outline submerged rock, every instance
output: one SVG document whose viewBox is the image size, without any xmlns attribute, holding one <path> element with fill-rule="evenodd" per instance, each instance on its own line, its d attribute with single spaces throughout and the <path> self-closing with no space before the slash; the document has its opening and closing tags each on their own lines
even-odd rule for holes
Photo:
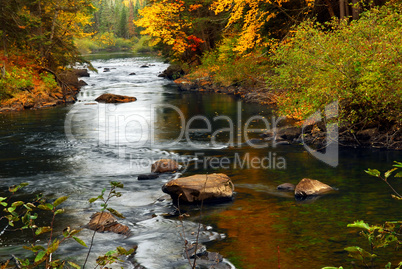
<svg viewBox="0 0 402 269">
<path fill-rule="evenodd" d="M 100 103 L 122 103 L 133 102 L 137 100 L 135 97 L 132 97 L 120 95 L 105 93 L 107 94 L 103 94 L 94 100 Z"/>
<path fill-rule="evenodd" d="M 194 263 L 194 259 L 196 259 L 196 265 L 200 266 L 200 268 L 232 268 L 229 264 L 225 263 L 222 255 L 216 252 L 209 252 L 204 245 L 200 244 L 192 244 L 190 245 L 186 245 L 184 251 L 183 255 L 185 259 L 189 260 L 192 264 Z"/>
<path fill-rule="evenodd" d="M 148 174 L 142 174 L 138 176 L 138 180 L 148 180 L 155 179 L 159 177 L 159 174 L 157 173 L 150 173 Z"/>
<path fill-rule="evenodd" d="M 319 195 L 335 190 L 332 187 L 317 180 L 315 180 L 307 178 L 304 178 L 296 185 L 295 190 L 295 196 L 298 197 L 303 197 L 310 196 Z"/>
<path fill-rule="evenodd" d="M 152 164 L 151 169 L 152 173 L 158 173 L 175 172 L 179 170 L 179 165 L 176 161 L 169 159 L 161 159 Z"/>
<path fill-rule="evenodd" d="M 295 185 L 290 183 L 284 183 L 277 186 L 278 191 L 279 190 L 286 191 L 294 191 L 295 189 Z"/>
<path fill-rule="evenodd" d="M 172 199 L 176 202 L 178 201 L 186 203 L 191 203 L 204 201 L 205 202 L 218 202 L 231 200 L 233 196 L 234 186 L 232 182 L 228 176 L 224 174 L 211 174 L 209 175 L 203 174 L 196 175 L 174 179 L 163 185 L 162 191 L 171 195 Z"/>
<path fill-rule="evenodd" d="M 130 230 L 128 226 L 118 223 L 117 219 L 110 213 L 108 212 L 97 212 L 92 215 L 90 221 L 85 227 L 98 232 L 103 232 L 107 231 L 112 232 L 119 234 L 128 235 L 130 234 Z"/>
</svg>

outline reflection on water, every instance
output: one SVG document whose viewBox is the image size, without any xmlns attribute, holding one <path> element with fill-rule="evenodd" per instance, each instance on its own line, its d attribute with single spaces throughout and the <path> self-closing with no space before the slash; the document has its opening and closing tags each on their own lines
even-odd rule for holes
<svg viewBox="0 0 402 269">
<path fill-rule="evenodd" d="M 401 153 L 371 149 L 361 150 L 341 149 L 339 167 L 332 168 L 315 159 L 300 145 L 286 145 L 257 149 L 241 144 L 249 139 L 244 137 L 244 123 L 254 115 L 262 116 L 249 122 L 249 127 L 259 131 L 266 128 L 263 118 L 272 123 L 272 112 L 264 106 L 241 103 L 232 96 L 216 94 L 180 93 L 172 83 L 156 76 L 168 66 L 153 58 L 121 58 L 99 59 L 92 62 L 99 71 L 84 79 L 90 85 L 83 88 L 76 104 L 70 106 L 0 115 L 0 191 L 2 196 L 9 185 L 27 182 L 31 184 L 16 198 L 41 192 L 52 198 L 63 195 L 71 195 L 66 203 L 67 211 L 56 224 L 59 230 L 68 225 L 77 227 L 85 224 L 91 214 L 100 208 L 100 204 L 89 205 L 88 198 L 98 195 L 111 180 L 124 182 L 123 196 L 110 205 L 127 217 L 122 222 L 130 227 L 134 236 L 127 238 L 112 234 L 98 234 L 92 260 L 117 246 L 129 247 L 138 244 L 137 260 L 148 268 L 171 268 L 186 264 L 181 255 L 185 237 L 192 241 L 199 222 L 212 227 L 202 233 L 201 241 L 206 243 L 210 251 L 220 252 L 239 268 L 278 268 L 278 260 L 282 268 L 320 268 L 326 265 L 345 265 L 344 247 L 356 244 L 363 245 L 355 230 L 346 228 L 347 224 L 359 219 L 374 223 L 400 218 L 400 209 L 389 196 L 389 190 L 386 185 L 364 174 L 366 168 L 388 169 L 394 160 L 402 159 Z M 183 224 L 177 218 L 165 219 L 161 215 L 175 210 L 170 201 L 162 198 L 161 186 L 177 175 L 164 175 L 152 181 L 137 181 L 138 174 L 150 172 L 151 161 L 162 158 L 175 158 L 184 165 L 183 174 L 223 172 L 231 177 L 235 185 L 236 196 L 232 203 L 205 206 L 201 211 L 198 207 L 182 207 L 191 215 Z M 304 177 L 314 178 L 338 188 L 339 192 L 315 200 L 296 202 L 291 194 L 276 191 L 276 186 L 285 182 L 296 183 Z M 24 255 L 19 245 L 26 243 L 29 234 L 8 233 L 0 237 L 0 259 L 8 258 L 10 253 Z M 137 97 L 137 102 L 123 104 L 95 104 L 94 99 L 105 92 Z M 63 254 L 81 262 L 86 251 L 75 243 L 67 243 L 61 250 Z M 91 231 L 83 230 L 81 237 L 88 243 Z M 186 128 L 196 129 L 187 136 L 182 130 Z M 253 132 L 249 138 L 258 137 L 258 132 Z M 402 184 L 395 181 L 395 187 L 400 189 Z M 150 68 L 140 68 L 144 64 L 150 64 Z M 111 72 L 103 72 L 103 68 L 109 68 Z M 232 139 L 234 146 L 227 146 Z"/>
</svg>

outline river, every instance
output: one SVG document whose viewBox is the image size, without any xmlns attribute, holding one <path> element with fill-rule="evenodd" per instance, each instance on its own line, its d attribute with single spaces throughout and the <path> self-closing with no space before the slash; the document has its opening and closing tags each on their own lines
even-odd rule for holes
<svg viewBox="0 0 402 269">
<path fill-rule="evenodd" d="M 203 223 L 200 240 L 209 250 L 218 252 L 237 268 L 279 268 L 316 268 L 345 265 L 348 259 L 344 247 L 357 244 L 366 247 L 357 230 L 345 227 L 356 220 L 364 220 L 372 224 L 401 219 L 401 207 L 390 196 L 390 189 L 382 182 L 364 173 L 366 168 L 389 169 L 394 160 L 402 160 L 401 152 L 376 149 L 361 149 L 339 148 L 339 165 L 332 167 L 315 158 L 301 145 L 271 145 L 267 148 L 258 148 L 245 144 L 245 125 L 256 130 L 249 132 L 251 138 L 260 137 L 258 132 L 267 128 L 267 124 L 277 121 L 269 107 L 245 103 L 229 95 L 207 93 L 179 92 L 173 83 L 156 76 L 169 66 L 156 58 L 110 55 L 105 59 L 96 58 L 91 62 L 99 71 L 84 79 L 89 85 L 82 88 L 76 104 L 32 111 L 0 114 L 0 196 L 6 195 L 9 186 L 25 182 L 30 184 L 15 196 L 23 200 L 42 192 L 50 200 L 66 194 L 70 197 L 63 205 L 66 211 L 56 222 L 56 229 L 61 230 L 66 226 L 77 227 L 85 225 L 92 214 L 100 209 L 100 203 L 89 204 L 88 199 L 99 195 L 103 188 L 108 188 L 110 180 L 123 182 L 122 196 L 111 201 L 110 205 L 126 217 L 122 222 L 130 227 L 133 235 L 126 237 L 110 233 L 97 233 L 89 265 L 94 265 L 96 257 L 119 246 L 129 248 L 138 244 L 135 260 L 147 268 L 182 268 L 188 265 L 182 255 L 184 239 L 194 240 L 199 223 Z M 182 223 L 177 217 L 163 217 L 176 210 L 161 190 L 162 185 L 176 176 L 220 172 L 230 176 L 235 186 L 235 197 L 232 202 L 215 205 L 206 205 L 202 208 L 183 206 L 189 215 Z M 316 179 L 340 189 L 335 193 L 308 201 L 296 201 L 291 194 L 277 191 L 276 186 L 285 182 L 296 183 L 306 177 Z M 11 254 L 22 258 L 28 253 L 20 247 L 29 243 L 30 233 L 7 231 L 0 238 L 0 261 L 9 258 Z M 181 173 L 163 175 L 154 180 L 137 181 L 138 175 L 150 172 L 151 162 L 163 158 L 171 158 L 179 161 L 183 166 Z M 71 240 L 63 245 L 57 253 L 82 265 L 87 250 Z M 137 102 L 123 104 L 98 104 L 93 100 L 103 93 L 113 93 L 137 97 Z M 84 228 L 79 237 L 89 244 L 92 232 Z M 396 189 L 402 189 L 401 180 L 392 180 Z M 398 257 L 383 254 L 388 259 L 396 261 Z M 133 268 L 128 261 L 121 266 Z M 1 221 L 0 231 L 6 224 Z M 103 72 L 104 68 L 109 68 L 111 72 Z M 188 128 L 198 129 L 187 133 Z M 45 243 L 43 237 L 38 243 Z"/>
</svg>

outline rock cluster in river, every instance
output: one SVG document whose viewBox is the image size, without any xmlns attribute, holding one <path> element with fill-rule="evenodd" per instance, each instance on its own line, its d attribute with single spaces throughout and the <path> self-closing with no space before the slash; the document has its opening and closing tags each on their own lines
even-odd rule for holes
<svg viewBox="0 0 402 269">
<path fill-rule="evenodd" d="M 277 186 L 277 189 L 281 191 L 287 191 L 294 192 L 295 197 L 298 199 L 302 199 L 308 197 L 322 195 L 331 192 L 335 190 L 334 188 L 328 185 L 317 180 L 307 178 L 303 178 L 296 186 L 294 184 L 288 183 L 284 183 Z"/>
</svg>

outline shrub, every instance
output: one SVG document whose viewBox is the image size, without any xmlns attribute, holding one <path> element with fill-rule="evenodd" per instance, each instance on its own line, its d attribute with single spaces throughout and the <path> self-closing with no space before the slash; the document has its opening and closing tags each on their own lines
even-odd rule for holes
<svg viewBox="0 0 402 269">
<path fill-rule="evenodd" d="M 283 42 L 276 49 L 272 58 L 277 65 L 275 70 L 276 75 L 267 78 L 268 85 L 272 88 L 285 90 L 279 99 L 278 105 L 280 112 L 300 120 L 304 119 L 319 109 L 323 109 L 328 104 L 339 99 L 340 109 L 340 120 L 351 125 L 362 126 L 371 122 L 380 123 L 384 125 L 401 121 L 400 116 L 402 112 L 402 40 L 402 20 L 401 7 L 389 5 L 380 8 L 376 7 L 363 14 L 358 21 L 352 21 L 349 25 L 346 20 L 340 22 L 336 20 L 324 25 L 310 21 L 304 22 L 295 29 L 294 35 Z"/>
</svg>

